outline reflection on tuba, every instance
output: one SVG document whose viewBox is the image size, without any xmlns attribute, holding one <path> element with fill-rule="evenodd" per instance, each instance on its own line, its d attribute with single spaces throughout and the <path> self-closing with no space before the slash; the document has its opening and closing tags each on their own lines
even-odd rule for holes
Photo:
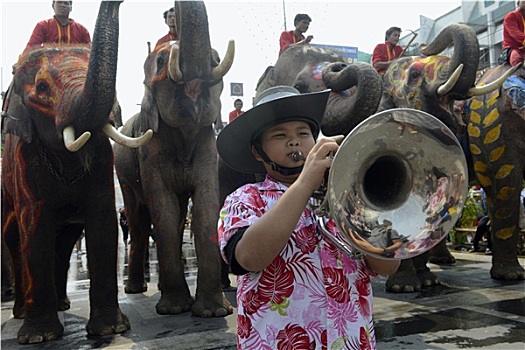
<svg viewBox="0 0 525 350">
<path fill-rule="evenodd" d="M 406 259 L 424 253 L 443 239 L 453 227 L 458 219 L 466 197 L 468 184 L 466 160 L 462 148 L 453 133 L 438 119 L 427 113 L 412 109 L 392 109 L 375 114 L 358 125 L 344 140 L 334 158 L 322 199 L 313 204 L 321 233 L 349 256 L 358 257 L 363 253 L 385 259 Z M 330 216 L 341 232 L 336 236 L 326 230 L 323 216 Z"/>
</svg>

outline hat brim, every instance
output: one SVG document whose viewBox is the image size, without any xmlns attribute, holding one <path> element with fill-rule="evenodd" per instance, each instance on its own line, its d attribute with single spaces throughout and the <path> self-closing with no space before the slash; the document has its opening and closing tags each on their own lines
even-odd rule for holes
<svg viewBox="0 0 525 350">
<path fill-rule="evenodd" d="M 256 134 L 271 126 L 282 122 L 296 120 L 303 120 L 315 123 L 320 130 L 330 90 L 326 90 L 319 92 L 294 95 L 276 99 L 270 101 L 256 106 L 247 111 L 227 125 L 219 134 L 217 140 L 217 146 L 218 152 L 223 161 L 233 169 L 245 173 L 265 173 L 266 171 L 262 163 L 256 160 L 251 150 L 252 137 Z"/>
</svg>

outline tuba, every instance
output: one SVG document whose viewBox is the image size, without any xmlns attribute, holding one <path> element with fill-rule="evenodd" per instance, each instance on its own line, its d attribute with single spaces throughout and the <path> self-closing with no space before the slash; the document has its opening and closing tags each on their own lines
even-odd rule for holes
<svg viewBox="0 0 525 350">
<path fill-rule="evenodd" d="M 422 254 L 440 242 L 454 226 L 460 215 L 468 192 L 467 165 L 464 153 L 457 139 L 448 127 L 432 115 L 415 109 L 398 108 L 380 112 L 363 121 L 345 137 L 335 155 L 324 186 L 310 204 L 317 217 L 318 226 L 322 234 L 347 255 L 356 258 L 362 257 L 363 253 L 384 259 L 406 259 Z M 327 217 L 332 218 L 340 232 L 335 235 L 326 230 L 325 222 Z"/>
</svg>

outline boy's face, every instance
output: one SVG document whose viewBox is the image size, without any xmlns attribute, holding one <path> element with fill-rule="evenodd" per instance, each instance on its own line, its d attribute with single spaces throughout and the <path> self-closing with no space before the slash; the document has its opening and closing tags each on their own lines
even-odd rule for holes
<svg viewBox="0 0 525 350">
<path fill-rule="evenodd" d="M 52 3 L 53 10 L 54 8 L 55 15 L 59 16 L 68 17 L 72 9 L 72 4 L 68 1 L 56 1 Z"/>
<path fill-rule="evenodd" d="M 165 22 L 169 27 L 171 27 L 175 26 L 175 19 L 176 21 L 175 11 L 169 11 L 167 14 Z"/>
<path fill-rule="evenodd" d="M 261 137 L 261 146 L 263 150 L 271 160 L 281 166 L 293 168 L 303 164 L 303 162 L 297 162 L 292 159 L 291 154 L 295 151 L 301 151 L 306 156 L 315 144 L 315 141 L 311 130 L 309 124 L 303 121 L 291 121 L 278 124 L 271 127 L 264 131 Z M 297 178 L 299 174 L 288 176 L 284 176 L 278 172 L 273 170 L 270 165 L 265 163 L 253 147 L 254 156 L 257 160 L 262 162 L 268 174 L 277 180 L 285 182 L 290 180 L 290 177 Z"/>
<path fill-rule="evenodd" d="M 296 29 L 302 33 L 304 33 L 308 30 L 310 22 L 310 21 L 306 19 L 302 19 L 304 20 L 298 21 L 295 25 Z"/>
</svg>

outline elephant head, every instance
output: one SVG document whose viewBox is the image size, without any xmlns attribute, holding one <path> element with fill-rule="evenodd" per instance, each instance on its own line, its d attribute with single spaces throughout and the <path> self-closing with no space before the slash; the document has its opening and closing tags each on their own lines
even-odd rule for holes
<svg viewBox="0 0 525 350">
<path fill-rule="evenodd" d="M 442 121 L 453 131 L 457 131 L 460 121 L 452 119 L 454 100 L 461 100 L 469 98 L 472 92 L 469 90 L 474 86 L 479 59 L 479 46 L 475 31 L 468 26 L 461 24 L 448 25 L 434 40 L 420 52 L 427 56 L 421 57 L 402 57 L 392 62 L 383 78 L 383 96 L 378 111 L 399 107 L 419 109 L 430 113 Z M 452 57 L 437 56 L 451 44 L 455 45 Z"/>
<path fill-rule="evenodd" d="M 150 128 L 157 133 L 161 121 L 171 127 L 197 130 L 201 127 L 210 125 L 215 122 L 220 114 L 220 94 L 223 88 L 222 78 L 229 70 L 233 62 L 234 52 L 234 42 L 230 41 L 224 60 L 220 61 L 218 53 L 211 48 L 206 10 L 203 1 L 180 1 L 175 4 L 177 16 L 176 22 L 179 40 L 175 42 L 169 42 L 159 46 L 147 56 L 144 66 L 145 78 L 144 83 L 145 91 L 141 106 L 141 126 L 142 130 Z"/>
<path fill-rule="evenodd" d="M 302 93 L 320 91 L 326 89 L 332 89 L 327 105 L 322 125 L 322 133 L 328 136 L 339 134 L 347 134 L 359 123 L 371 115 L 375 113 L 381 97 L 381 82 L 380 77 L 374 69 L 368 64 L 361 63 L 347 64 L 340 55 L 330 50 L 308 45 L 300 45 L 287 49 L 279 58 L 275 65 L 267 68 L 257 84 L 257 95 L 270 87 L 278 85 L 287 85 L 295 87 Z"/>
<path fill-rule="evenodd" d="M 21 55 L 15 69 L 13 81 L 2 117 L 5 117 L 4 132 L 18 136 L 27 143 L 31 143 L 37 137 L 45 147 L 58 151 L 64 150 L 64 144 L 69 151 L 77 151 L 85 145 L 93 133 L 103 132 L 118 142 L 129 143 L 128 139 L 120 137 L 112 125 L 121 126 L 120 107 L 117 102 L 115 89 L 118 49 L 118 40 L 119 30 L 118 11 L 121 1 L 112 1 L 101 6 L 91 47 L 87 45 L 61 46 L 50 44 L 43 47 L 30 50 Z"/>
</svg>

